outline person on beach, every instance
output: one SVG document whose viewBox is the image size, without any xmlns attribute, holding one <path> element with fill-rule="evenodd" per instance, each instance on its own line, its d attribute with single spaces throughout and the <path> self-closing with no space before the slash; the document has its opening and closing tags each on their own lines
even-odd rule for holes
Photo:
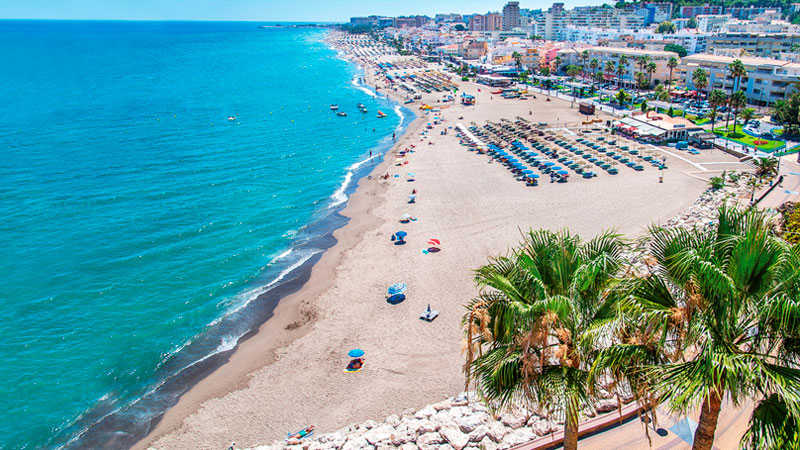
<svg viewBox="0 0 800 450">
<path fill-rule="evenodd" d="M 232 442 L 232 443 L 229 448 L 228 450 L 234 450 L 235 444 L 236 446 L 235 442 Z"/>
</svg>

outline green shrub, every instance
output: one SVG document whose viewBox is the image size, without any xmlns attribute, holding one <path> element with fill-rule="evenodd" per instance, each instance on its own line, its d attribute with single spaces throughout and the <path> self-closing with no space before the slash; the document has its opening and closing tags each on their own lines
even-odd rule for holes
<svg viewBox="0 0 800 450">
<path fill-rule="evenodd" d="M 723 178 L 719 176 L 715 177 L 713 177 L 709 180 L 709 184 L 713 190 L 718 190 L 724 187 L 725 183 Z"/>
</svg>

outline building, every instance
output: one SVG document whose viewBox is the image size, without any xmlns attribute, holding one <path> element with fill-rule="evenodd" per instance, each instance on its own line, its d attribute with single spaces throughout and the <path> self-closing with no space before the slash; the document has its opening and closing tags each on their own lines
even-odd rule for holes
<svg viewBox="0 0 800 450">
<path fill-rule="evenodd" d="M 436 14 L 434 19 L 436 23 L 446 23 L 463 22 L 463 16 L 460 14 L 448 13 L 450 14 Z"/>
<path fill-rule="evenodd" d="M 426 16 L 411 16 L 407 17 L 397 17 L 393 19 L 393 28 L 418 28 L 422 27 L 426 25 L 430 22 L 430 18 Z"/>
<path fill-rule="evenodd" d="M 487 42 L 483 41 L 473 41 L 466 45 L 463 51 L 463 55 L 464 59 L 471 60 L 479 60 L 487 54 L 488 50 L 488 46 Z"/>
<path fill-rule="evenodd" d="M 503 7 L 502 18 L 503 22 L 502 27 L 503 30 L 512 30 L 520 26 L 520 10 L 518 1 L 510 1 Z"/>
<path fill-rule="evenodd" d="M 752 57 L 739 57 L 703 54 L 685 56 L 676 71 L 678 78 L 683 81 L 686 86 L 693 88 L 692 75 L 695 70 L 701 68 L 708 73 L 709 85 L 705 91 L 717 89 L 730 93 L 733 88 L 734 80 L 729 74 L 728 67 L 736 58 L 743 62 L 748 74 L 742 79 L 739 89 L 745 93 L 749 103 L 761 106 L 769 105 L 778 100 L 786 98 L 789 93 L 795 89 L 795 84 L 800 76 L 800 64 L 773 59 Z"/>
<path fill-rule="evenodd" d="M 723 29 L 725 26 L 731 19 L 731 15 L 705 15 L 703 14 L 695 16 L 698 31 L 705 33 L 715 33 Z"/>
<path fill-rule="evenodd" d="M 651 142 L 657 143 L 681 141 L 687 141 L 690 132 L 695 132 L 703 129 L 692 122 L 680 117 L 670 117 L 665 114 L 658 114 L 651 112 L 630 117 L 626 117 L 612 121 L 612 126 L 621 134 Z"/>
<path fill-rule="evenodd" d="M 800 34 L 795 33 L 777 34 L 754 33 L 728 32 L 709 36 L 707 39 L 707 46 L 708 52 L 713 53 L 718 50 L 729 49 L 742 49 L 743 53 L 751 56 L 768 58 L 781 53 L 791 51 L 794 45 L 800 44 Z"/>
<path fill-rule="evenodd" d="M 643 9 L 645 12 L 645 26 L 654 23 L 660 23 L 671 19 L 673 10 L 673 3 L 645 3 Z"/>
<path fill-rule="evenodd" d="M 470 18 L 469 25 L 469 29 L 472 31 L 500 31 L 502 28 L 502 15 L 495 13 L 489 13 L 485 15 L 475 15 Z"/>
<path fill-rule="evenodd" d="M 622 77 L 622 84 L 629 87 L 634 85 L 634 74 L 640 70 L 636 64 L 637 58 L 644 56 L 648 56 L 652 62 L 656 64 L 656 70 L 652 75 L 651 81 L 655 84 L 664 83 L 669 77 L 669 70 L 667 64 L 671 57 L 678 58 L 677 53 L 664 51 L 613 47 L 590 47 L 585 49 L 562 49 L 558 53 L 562 61 L 562 66 L 571 64 L 578 65 L 584 65 L 579 55 L 586 49 L 589 54 L 589 61 L 596 58 L 600 64 L 601 71 L 609 61 L 617 65 L 623 54 L 627 59 L 626 70 Z M 606 80 L 617 82 L 617 73 L 612 74 L 606 74 Z"/>
<path fill-rule="evenodd" d="M 724 9 L 723 6 L 716 6 L 705 5 L 701 6 L 682 6 L 680 9 L 680 17 L 687 18 L 694 17 L 698 15 L 720 15 L 724 13 Z"/>
</svg>

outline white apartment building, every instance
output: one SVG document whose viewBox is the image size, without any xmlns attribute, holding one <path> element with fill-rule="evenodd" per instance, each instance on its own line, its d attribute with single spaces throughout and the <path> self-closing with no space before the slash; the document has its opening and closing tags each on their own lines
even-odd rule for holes
<svg viewBox="0 0 800 450">
<path fill-rule="evenodd" d="M 722 30 L 732 18 L 730 15 L 697 15 L 695 18 L 697 22 L 697 29 L 704 33 L 713 33 Z"/>
<path fill-rule="evenodd" d="M 654 41 L 659 42 L 668 41 L 672 43 L 680 45 L 687 49 L 687 53 L 700 53 L 705 51 L 707 47 L 707 35 L 686 30 L 672 34 L 659 34 L 649 30 L 615 29 L 609 29 L 568 26 L 564 33 L 564 40 L 583 43 L 593 45 L 597 45 L 602 42 L 617 41 L 625 39 L 632 41 L 631 46 L 636 41 Z"/>
<path fill-rule="evenodd" d="M 688 55 L 682 59 L 677 71 L 681 80 L 690 88 L 694 88 L 692 81 L 692 74 L 700 67 L 709 74 L 709 85 L 706 91 L 720 89 L 729 94 L 735 82 L 728 72 L 728 65 L 736 59 L 741 60 L 747 70 L 747 74 L 742 80 L 739 89 L 745 92 L 749 103 L 762 106 L 769 105 L 778 100 L 785 99 L 794 88 L 794 83 L 800 78 L 800 64 L 773 59 L 753 57 L 742 57 L 736 58 L 729 56 L 702 54 Z"/>
</svg>

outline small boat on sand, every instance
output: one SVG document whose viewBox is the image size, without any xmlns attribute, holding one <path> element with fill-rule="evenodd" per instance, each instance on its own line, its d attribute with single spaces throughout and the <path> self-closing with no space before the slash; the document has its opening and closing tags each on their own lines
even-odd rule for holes
<svg viewBox="0 0 800 450">
<path fill-rule="evenodd" d="M 338 110 L 339 106 L 336 104 L 331 104 L 330 107 L 331 110 L 334 111 Z"/>
<path fill-rule="evenodd" d="M 386 114 L 379 110 L 377 114 L 377 118 L 383 118 L 387 117 L 387 114 Z"/>
</svg>

